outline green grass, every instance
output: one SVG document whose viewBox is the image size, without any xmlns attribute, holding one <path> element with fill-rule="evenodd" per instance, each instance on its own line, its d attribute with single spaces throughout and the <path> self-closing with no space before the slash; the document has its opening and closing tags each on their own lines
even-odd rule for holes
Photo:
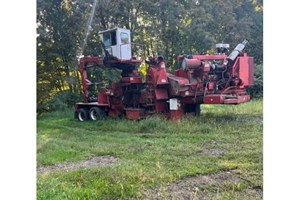
<svg viewBox="0 0 300 200">
<path fill-rule="evenodd" d="M 235 196 L 244 196 L 243 192 L 254 187 L 263 187 L 262 173 L 263 165 L 262 141 L 263 135 L 262 100 L 254 100 L 248 103 L 234 106 L 222 105 L 202 105 L 202 112 L 200 117 L 187 116 L 179 121 L 170 121 L 163 117 L 155 116 L 139 121 L 132 121 L 125 119 L 117 119 L 109 118 L 95 122 L 89 121 L 81 123 L 73 118 L 73 111 L 48 113 L 37 118 L 37 165 L 50 165 L 67 161 L 80 161 L 91 156 L 104 155 L 111 155 L 121 159 L 118 165 L 88 169 L 83 169 L 67 172 L 63 171 L 41 174 L 37 173 L 37 199 L 116 199 L 143 198 L 142 194 L 143 190 L 164 186 L 168 183 L 189 176 L 200 174 L 207 174 L 234 169 L 239 172 L 240 176 L 248 182 L 243 183 L 243 188 L 234 192 L 224 189 L 219 199 L 230 199 Z M 220 155 L 201 154 L 202 150 L 213 148 L 224 149 L 227 153 Z"/>
</svg>

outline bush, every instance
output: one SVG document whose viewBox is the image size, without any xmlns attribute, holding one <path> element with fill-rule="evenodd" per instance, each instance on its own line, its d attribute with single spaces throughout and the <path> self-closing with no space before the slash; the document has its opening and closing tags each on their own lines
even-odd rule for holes
<svg viewBox="0 0 300 200">
<path fill-rule="evenodd" d="M 63 111 L 67 110 L 68 106 L 64 101 L 64 98 L 61 96 L 64 96 L 59 94 L 55 96 L 49 101 L 49 107 L 50 111 Z"/>
<path fill-rule="evenodd" d="M 257 65 L 255 65 L 254 80 L 255 81 L 253 86 L 251 86 L 248 90 L 252 98 L 262 98 L 263 96 L 263 65 L 261 64 Z"/>
<path fill-rule="evenodd" d="M 79 100 L 78 96 L 74 94 L 69 91 L 64 91 L 57 93 L 48 103 L 50 112 L 51 111 L 65 111 L 69 108 L 73 106 Z"/>
</svg>

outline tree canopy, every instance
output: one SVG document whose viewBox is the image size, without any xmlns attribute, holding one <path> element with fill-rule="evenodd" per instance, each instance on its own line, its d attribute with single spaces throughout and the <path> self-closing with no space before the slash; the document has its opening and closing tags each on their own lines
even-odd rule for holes
<svg viewBox="0 0 300 200">
<path fill-rule="evenodd" d="M 262 65 L 263 61 L 263 7 L 262 0 L 217 0 L 213 1 L 205 0 L 100 0 L 54 0 L 50 1 L 44 0 L 37 0 L 37 111 L 41 112 L 53 109 L 62 109 L 66 106 L 73 105 L 81 96 L 78 69 L 77 57 L 80 50 L 85 55 L 101 55 L 101 49 L 98 32 L 104 30 L 117 27 L 126 28 L 131 30 L 133 42 L 145 44 L 146 55 L 162 55 L 171 69 L 174 65 L 177 54 L 205 53 L 213 50 L 216 43 L 222 42 L 231 44 L 232 48 L 244 39 L 249 40 L 248 54 L 254 57 L 256 64 Z M 87 23 L 90 18 L 94 2 L 97 1 L 95 12 L 85 47 L 83 41 L 87 32 Z"/>
</svg>

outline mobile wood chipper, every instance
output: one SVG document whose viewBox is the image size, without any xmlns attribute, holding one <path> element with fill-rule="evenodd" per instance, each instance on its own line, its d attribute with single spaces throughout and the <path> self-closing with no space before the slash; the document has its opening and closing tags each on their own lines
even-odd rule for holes
<svg viewBox="0 0 300 200">
<path fill-rule="evenodd" d="M 87 56 L 81 57 L 79 61 L 82 84 L 83 96 L 83 102 L 75 103 L 75 116 L 79 121 L 92 120 L 98 120 L 107 115 L 116 117 L 125 115 L 127 118 L 137 120 L 154 113 L 162 113 L 167 115 L 171 119 L 177 119 L 182 117 L 186 113 L 200 114 L 200 104 L 237 104 L 250 101 L 250 96 L 246 91 L 249 86 L 253 85 L 254 81 L 254 59 L 243 52 L 247 41 L 245 40 L 236 46 L 234 50 L 228 55 L 226 54 L 229 48 L 229 44 L 216 44 L 217 54 L 213 55 L 180 55 L 177 57 L 180 67 L 175 70 L 174 74 L 168 73 L 163 57 L 150 57 L 146 62 L 147 64 L 146 77 L 144 81 L 138 71 L 139 66 L 144 61 L 136 59 L 132 54 L 133 44 L 131 41 L 130 30 L 119 28 L 109 30 L 100 32 L 101 38 L 101 44 L 104 51 L 104 55 L 95 57 Z M 101 81 L 94 79 L 97 75 L 96 70 L 103 68 L 113 68 L 121 71 L 121 80 L 113 82 L 108 86 L 104 86 Z M 91 94 L 92 88 L 96 90 L 96 95 Z"/>
</svg>

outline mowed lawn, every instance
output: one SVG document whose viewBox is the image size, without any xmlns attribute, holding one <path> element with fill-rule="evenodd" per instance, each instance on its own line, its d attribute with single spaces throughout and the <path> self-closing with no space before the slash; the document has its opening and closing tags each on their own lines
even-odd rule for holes
<svg viewBox="0 0 300 200">
<path fill-rule="evenodd" d="M 82 161 L 94 156 L 109 155 L 118 159 L 118 163 L 113 165 L 101 166 L 85 169 L 83 168 L 71 171 L 63 171 L 37 172 L 37 199 L 145 199 L 148 191 L 166 187 L 174 182 L 198 175 L 207 175 L 233 171 L 240 176 L 238 183 L 229 182 L 221 186 L 211 185 L 199 191 L 207 193 L 212 199 L 254 199 L 245 192 L 258 188 L 263 191 L 263 100 L 254 100 L 240 105 L 202 105 L 201 117 L 187 116 L 179 121 L 170 121 L 161 116 L 153 116 L 140 121 L 131 121 L 124 118 L 120 119 L 109 118 L 99 121 L 79 122 L 73 118 L 73 111 L 47 113 L 37 118 L 37 167 L 53 165 L 60 163 Z"/>
</svg>

